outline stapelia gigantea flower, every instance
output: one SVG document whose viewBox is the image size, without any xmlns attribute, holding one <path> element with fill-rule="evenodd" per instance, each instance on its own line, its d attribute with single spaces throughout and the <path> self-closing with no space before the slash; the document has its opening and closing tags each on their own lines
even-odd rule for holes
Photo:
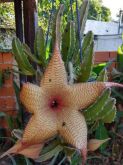
<svg viewBox="0 0 123 165">
<path fill-rule="evenodd" d="M 24 84 L 20 94 L 20 98 L 23 104 L 26 108 L 28 112 L 32 113 L 32 116 L 27 125 L 24 132 L 22 140 L 17 142 L 18 143 L 3 155 L 4 156 L 9 153 L 22 154 L 32 158 L 37 158 L 43 143 L 48 139 L 57 134 L 59 134 L 64 138 L 66 142 L 72 145 L 81 151 L 84 160 L 86 159 L 87 147 L 87 127 L 85 119 L 80 110 L 84 109 L 93 103 L 106 87 L 115 86 L 123 86 L 115 83 L 94 82 L 92 83 L 81 83 L 69 85 L 67 79 L 67 74 L 65 70 L 64 64 L 61 58 L 60 51 L 57 42 L 56 42 L 54 50 L 53 55 L 47 68 L 41 81 L 40 87 L 29 83 Z"/>
</svg>

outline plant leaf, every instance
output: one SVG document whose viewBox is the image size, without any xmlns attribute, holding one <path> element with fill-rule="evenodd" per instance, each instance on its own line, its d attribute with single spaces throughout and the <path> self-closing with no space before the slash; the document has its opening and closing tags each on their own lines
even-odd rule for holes
<svg viewBox="0 0 123 165">
<path fill-rule="evenodd" d="M 84 113 L 86 120 L 90 122 L 91 123 L 93 123 L 95 121 L 101 121 L 105 123 L 109 123 L 113 122 L 116 116 L 116 109 L 115 105 L 116 101 L 115 99 L 110 97 L 111 90 L 110 89 L 106 89 L 103 93 L 97 100 L 94 104 L 87 108 L 85 112 L 84 110 Z"/>
<path fill-rule="evenodd" d="M 89 45 L 90 46 L 94 39 L 93 32 L 91 31 L 89 31 L 84 38 L 82 45 L 82 52 L 83 52 L 87 51 L 85 50 L 88 49 Z"/>
<path fill-rule="evenodd" d="M 79 82 L 86 82 L 88 80 L 91 73 L 93 61 L 93 54 L 94 46 L 94 42 L 91 43 L 91 44 L 85 52 L 82 53 L 84 54 L 83 57 L 84 57 L 83 60 L 82 65 L 81 63 L 80 75 L 78 75 L 78 78 Z"/>
<path fill-rule="evenodd" d="M 62 51 L 61 55 L 62 54 L 63 61 L 66 62 L 68 57 L 69 48 L 70 44 L 70 24 L 69 22 L 66 26 L 66 27 L 62 36 L 62 46 L 61 53 Z"/>
<path fill-rule="evenodd" d="M 41 155 L 39 158 L 34 161 L 38 162 L 42 162 L 47 160 L 51 158 L 57 154 L 55 153 L 58 153 L 62 151 L 63 150 L 63 146 L 59 145 L 58 144 L 55 148 L 50 151 L 46 153 Z"/>
<path fill-rule="evenodd" d="M 81 31 L 81 37 L 83 33 L 85 28 L 85 25 L 87 18 L 89 7 L 89 1 L 87 0 L 85 1 L 83 1 L 82 5 L 79 12 L 80 12 L 80 22 L 81 28 L 80 33 Z"/>
<path fill-rule="evenodd" d="M 60 24 L 61 26 L 61 17 L 63 13 L 64 9 L 64 5 L 62 4 L 61 4 L 58 11 L 56 19 L 56 23 L 55 32 L 56 37 L 55 35 L 55 40 L 56 40 L 59 46 L 60 49 L 60 47 L 61 33 L 60 26 L 61 28 Z"/>
<path fill-rule="evenodd" d="M 100 146 L 109 140 L 111 139 L 109 138 L 102 140 L 97 139 L 93 139 L 89 140 L 88 145 L 88 149 L 89 151 L 93 151 L 97 150 Z"/>
<path fill-rule="evenodd" d="M 95 135 L 96 139 L 101 139 L 99 140 L 108 139 L 109 138 L 107 129 L 105 127 L 103 123 L 101 121 L 97 129 L 96 130 Z M 107 144 L 106 142 L 105 144 L 104 144 L 100 146 L 100 150 L 102 151 L 106 148 Z"/>
<path fill-rule="evenodd" d="M 98 115 L 103 108 L 105 104 L 109 98 L 111 91 L 111 89 L 106 89 L 102 94 L 97 100 L 94 104 L 87 108 L 85 112 L 84 110 L 84 115 L 87 121 L 93 122 L 96 121 L 96 120 L 98 116 Z"/>
<path fill-rule="evenodd" d="M 56 153 L 55 155 L 48 165 L 54 165 L 57 160 L 57 158 L 59 154 L 60 153 Z"/>
<path fill-rule="evenodd" d="M 110 111 L 110 112 L 106 114 L 102 120 L 104 123 L 109 123 L 113 122 L 116 116 L 116 107 L 114 106 Z"/>
<path fill-rule="evenodd" d="M 19 129 L 14 129 L 12 132 L 13 137 L 14 136 L 19 140 L 21 140 L 22 139 L 23 131 Z"/>
<path fill-rule="evenodd" d="M 75 48 L 75 44 L 76 40 L 75 37 L 76 39 L 75 32 L 75 24 L 72 20 L 70 23 L 70 42 L 69 49 L 68 53 L 67 62 L 71 61 L 74 53 Z"/>
<path fill-rule="evenodd" d="M 75 154 L 74 154 L 71 160 L 71 165 L 79 165 L 82 161 L 81 156 L 77 153 Z"/>
<path fill-rule="evenodd" d="M 12 165 L 17 165 L 17 164 L 13 156 L 9 155 L 8 156 L 10 159 L 12 163 Z"/>
<path fill-rule="evenodd" d="M 35 55 L 31 53 L 31 49 L 27 46 L 29 45 L 23 43 L 22 46 L 23 44 L 23 50 L 24 52 L 32 61 L 38 63 L 36 64 L 41 64 L 42 63 L 40 59 L 39 61 L 38 59 Z"/>
<path fill-rule="evenodd" d="M 122 72 L 123 72 L 123 54 L 122 45 L 118 48 L 117 55 L 117 66 L 119 71 Z"/>
<path fill-rule="evenodd" d="M 37 58 L 38 58 L 44 68 L 46 65 L 46 51 L 45 44 L 44 33 L 42 28 L 38 28 L 35 39 L 34 44 L 34 53 Z"/>
<path fill-rule="evenodd" d="M 98 119 L 100 119 L 104 122 L 111 123 L 113 120 L 114 122 L 114 119 L 116 115 L 116 110 L 115 106 L 116 100 L 113 98 L 112 98 L 108 99 L 108 100 L 101 111 L 100 111 L 98 115 Z"/>
<path fill-rule="evenodd" d="M 12 51 L 18 64 L 18 65 L 22 72 L 24 72 L 24 74 L 30 75 L 34 75 L 35 73 L 35 71 L 33 67 L 30 63 L 28 59 L 26 54 L 23 52 L 23 48 L 21 43 L 19 39 L 18 38 L 14 38 L 12 42 Z"/>
<path fill-rule="evenodd" d="M 61 52 L 62 52 L 63 61 L 67 63 L 72 60 L 73 54 L 75 50 L 75 23 L 72 21 L 67 24 L 62 37 L 62 48 Z"/>
<path fill-rule="evenodd" d="M 14 118 L 12 116 L 6 115 L 6 120 L 8 124 L 9 129 L 12 130 L 14 129 L 14 123 L 15 125 Z"/>
<path fill-rule="evenodd" d="M 97 81 L 105 82 L 109 80 L 108 79 L 107 71 L 104 67 L 104 70 L 103 68 L 99 74 L 98 79 L 97 77 Z"/>
</svg>

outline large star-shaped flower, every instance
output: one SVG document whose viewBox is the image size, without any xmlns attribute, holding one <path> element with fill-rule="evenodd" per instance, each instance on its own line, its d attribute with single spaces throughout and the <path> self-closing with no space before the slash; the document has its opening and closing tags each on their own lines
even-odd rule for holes
<svg viewBox="0 0 123 165">
<path fill-rule="evenodd" d="M 20 99 L 23 104 L 26 108 L 28 112 L 32 113 L 32 116 L 27 125 L 24 132 L 22 140 L 17 143 L 12 149 L 10 149 L 9 153 L 20 153 L 33 158 L 37 157 L 37 153 L 39 153 L 41 145 L 37 146 L 36 145 L 43 143 L 48 139 L 57 134 L 58 134 L 64 138 L 66 142 L 72 145 L 81 151 L 81 152 L 85 161 L 87 150 L 87 127 L 85 119 L 80 110 L 84 109 L 93 103 L 101 93 L 106 87 L 118 85 L 114 83 L 95 82 L 91 83 L 81 83 L 69 85 L 67 79 L 67 74 L 65 70 L 64 64 L 61 57 L 59 47 L 56 41 L 54 50 L 53 55 L 47 68 L 41 81 L 40 87 L 36 85 L 29 83 L 24 84 L 20 94 Z M 36 154 L 35 156 L 34 151 Z"/>
</svg>

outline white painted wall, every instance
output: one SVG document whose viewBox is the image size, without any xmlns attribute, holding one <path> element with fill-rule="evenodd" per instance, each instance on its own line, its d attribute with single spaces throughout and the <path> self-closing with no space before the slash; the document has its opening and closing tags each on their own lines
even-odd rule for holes
<svg viewBox="0 0 123 165">
<path fill-rule="evenodd" d="M 86 34 L 88 31 L 92 31 L 96 37 L 95 42 L 95 51 L 117 51 L 118 47 L 122 44 L 122 40 L 121 35 L 123 31 L 123 28 L 119 29 L 119 23 L 117 22 L 105 22 L 93 20 L 87 20 L 84 33 Z"/>
<path fill-rule="evenodd" d="M 113 36 L 97 36 L 97 39 L 95 41 L 95 51 L 105 51 L 103 52 L 108 51 L 117 51 L 118 47 L 122 44 L 122 40 L 121 35 L 115 35 Z"/>
<path fill-rule="evenodd" d="M 89 31 L 91 30 L 95 35 L 107 35 L 118 34 L 119 28 L 119 23 L 117 22 L 106 22 L 94 20 L 87 20 L 86 23 L 85 28 L 85 32 L 84 30 L 85 34 Z"/>
</svg>

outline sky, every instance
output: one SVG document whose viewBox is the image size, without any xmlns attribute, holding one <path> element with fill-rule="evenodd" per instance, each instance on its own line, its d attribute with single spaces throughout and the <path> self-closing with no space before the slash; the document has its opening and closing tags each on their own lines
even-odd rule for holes
<svg viewBox="0 0 123 165">
<path fill-rule="evenodd" d="M 123 11 L 123 0 L 103 0 L 103 5 L 109 8 L 110 8 L 112 14 L 112 18 L 115 20 L 117 20 L 116 14 L 118 14 L 120 9 L 122 9 Z"/>
</svg>

